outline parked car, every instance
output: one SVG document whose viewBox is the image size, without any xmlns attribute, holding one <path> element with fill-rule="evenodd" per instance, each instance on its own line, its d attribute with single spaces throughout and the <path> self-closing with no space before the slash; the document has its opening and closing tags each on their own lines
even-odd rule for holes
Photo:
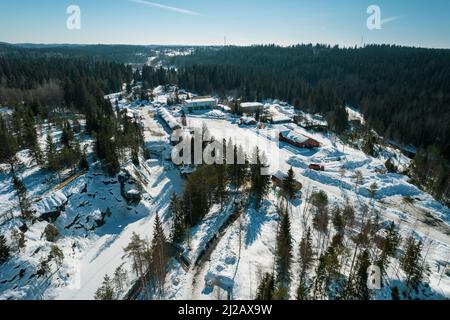
<svg viewBox="0 0 450 320">
<path fill-rule="evenodd" d="M 324 165 L 316 164 L 310 164 L 309 167 L 309 169 L 319 171 L 325 171 L 325 169 Z"/>
</svg>

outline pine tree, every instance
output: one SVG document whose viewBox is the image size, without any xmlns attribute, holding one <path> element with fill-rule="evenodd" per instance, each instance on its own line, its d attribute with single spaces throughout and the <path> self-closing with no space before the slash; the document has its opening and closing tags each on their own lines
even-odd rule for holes
<svg viewBox="0 0 450 320">
<path fill-rule="evenodd" d="M 289 214 L 285 211 L 282 215 L 277 237 L 276 242 L 276 255 L 277 278 L 277 282 L 281 288 L 287 288 L 290 281 L 290 273 L 289 271 L 292 259 L 292 243 L 290 219 Z"/>
<path fill-rule="evenodd" d="M 13 229 L 11 232 L 11 244 L 10 251 L 19 252 L 24 248 L 25 248 L 25 242 L 26 244 L 25 236 L 23 232 L 16 230 L 18 229 Z"/>
<path fill-rule="evenodd" d="M 422 241 L 416 241 L 412 235 L 406 239 L 404 247 L 404 253 L 400 260 L 400 265 L 401 269 L 405 272 L 406 276 L 406 283 L 408 290 L 408 294 L 412 290 L 417 290 L 419 286 L 423 279 L 424 273 L 425 270 L 421 251 L 422 251 Z"/>
<path fill-rule="evenodd" d="M 328 198 L 327 194 L 323 191 L 319 191 L 312 194 L 311 199 L 311 205 L 315 208 L 315 212 L 313 218 L 313 227 L 318 231 L 320 235 L 319 240 L 319 249 L 322 250 L 325 245 L 325 241 L 328 235 L 329 218 L 328 207 Z"/>
<path fill-rule="evenodd" d="M 18 145 L 17 140 L 8 127 L 6 120 L 1 116 L 0 117 L 0 160 L 2 162 L 6 162 L 11 164 L 18 150 Z"/>
<path fill-rule="evenodd" d="M 311 231 L 309 227 L 307 231 L 304 235 L 301 240 L 299 247 L 299 257 L 300 275 L 300 279 L 302 283 L 303 281 L 306 276 L 306 274 L 312 266 L 313 265 L 314 257 L 314 252 L 312 246 L 312 245 Z"/>
<path fill-rule="evenodd" d="M 357 170 L 352 177 L 353 180 L 355 185 L 355 193 L 357 193 L 358 189 L 358 187 L 362 184 L 363 180 L 363 175 L 361 171 Z"/>
<path fill-rule="evenodd" d="M 8 245 L 7 244 L 6 239 L 4 235 L 0 235 L 0 265 L 2 264 L 9 258 L 10 254 L 10 249 Z"/>
<path fill-rule="evenodd" d="M 42 153 L 39 146 L 38 141 L 38 137 L 35 125 L 34 117 L 32 113 L 30 108 L 26 108 L 22 113 L 22 119 L 23 123 L 21 135 L 22 139 L 22 142 L 25 147 L 29 148 L 33 157 L 37 164 L 42 164 Z"/>
<path fill-rule="evenodd" d="M 118 296 L 124 293 L 124 291 L 126 288 L 128 281 L 128 276 L 127 271 L 123 268 L 123 264 L 122 266 L 117 267 L 114 273 L 113 278 L 113 282 L 115 290 L 116 291 Z"/>
<path fill-rule="evenodd" d="M 152 265 L 152 273 L 155 284 L 160 293 L 162 292 L 164 281 L 166 274 L 166 266 L 168 262 L 169 258 L 169 254 L 167 244 L 167 242 L 161 222 L 158 214 L 156 214 L 153 233 L 153 238 L 151 243 L 150 252 L 151 259 Z"/>
<path fill-rule="evenodd" d="M 324 297 L 324 295 L 329 296 L 332 294 L 331 285 L 336 279 L 339 274 L 340 265 L 337 252 L 335 247 L 332 244 L 326 251 L 325 253 L 321 255 L 319 259 L 319 263 L 316 269 L 316 277 L 314 283 L 314 298 L 319 299 Z"/>
<path fill-rule="evenodd" d="M 17 193 L 19 205 L 21 211 L 22 217 L 26 220 L 28 220 L 32 218 L 32 214 L 30 210 L 31 204 L 29 199 L 28 196 L 27 190 L 22 180 L 17 175 L 13 175 L 13 185 Z"/>
<path fill-rule="evenodd" d="M 387 235 L 383 240 L 381 244 L 381 253 L 376 261 L 376 265 L 380 268 L 381 274 L 386 274 L 386 271 L 389 265 L 389 258 L 394 257 L 397 250 L 397 248 L 401 241 L 401 238 L 398 232 L 394 222 L 392 221 L 387 231 Z"/>
<path fill-rule="evenodd" d="M 289 199 L 293 199 L 297 191 L 298 191 L 295 185 L 295 175 L 293 170 L 292 167 L 288 170 L 288 172 L 285 178 L 283 179 L 282 184 L 282 188 L 283 192 L 286 196 Z"/>
<path fill-rule="evenodd" d="M 60 162 L 58 158 L 58 154 L 52 138 L 50 133 L 48 133 L 47 136 L 47 167 L 50 171 L 54 172 L 58 172 L 60 169 Z"/>
<path fill-rule="evenodd" d="M 375 139 L 371 134 L 367 134 L 364 140 L 364 144 L 362 150 L 365 154 L 372 156 L 375 156 L 375 148 L 374 150 L 375 144 Z"/>
<path fill-rule="evenodd" d="M 307 232 L 304 235 L 301 240 L 299 247 L 299 256 L 298 260 L 300 268 L 300 278 L 299 285 L 297 289 L 297 300 L 306 300 L 309 293 L 309 289 L 307 273 L 313 265 L 314 257 L 314 252 L 312 246 L 311 230 L 308 228 Z"/>
<path fill-rule="evenodd" d="M 273 274 L 271 273 L 265 273 L 262 278 L 258 287 L 256 296 L 255 300 L 265 301 L 274 300 L 275 294 L 275 278 Z"/>
<path fill-rule="evenodd" d="M 65 121 L 63 124 L 62 132 L 61 137 L 61 144 L 67 147 L 70 147 L 72 142 L 74 139 L 74 134 L 68 121 Z"/>
<path fill-rule="evenodd" d="M 217 185 L 215 191 L 215 197 L 216 201 L 220 204 L 222 210 L 225 202 L 228 196 L 227 186 L 228 184 L 228 178 L 226 172 L 226 165 L 222 164 L 220 164 L 215 166 L 216 170 L 217 181 Z"/>
<path fill-rule="evenodd" d="M 246 181 L 248 177 L 248 163 L 247 158 L 242 146 L 236 146 L 231 147 L 232 143 L 230 139 L 227 146 L 227 151 L 232 150 L 233 154 L 233 163 L 227 166 L 228 170 L 228 175 L 231 181 L 231 184 L 238 190 Z"/>
<path fill-rule="evenodd" d="M 366 249 L 359 255 L 357 260 L 356 267 L 356 273 L 354 279 L 355 298 L 359 300 L 370 300 L 370 292 L 367 286 L 368 276 L 368 270 L 371 264 L 370 260 L 369 251 Z"/>
<path fill-rule="evenodd" d="M 51 248 L 49 256 L 50 257 L 55 260 L 56 265 L 59 269 L 61 267 L 64 260 L 64 255 L 61 249 L 56 245 L 52 245 Z"/>
<path fill-rule="evenodd" d="M 309 296 L 310 288 L 307 283 L 306 279 L 302 280 L 301 281 L 297 289 L 297 297 L 296 295 L 297 300 L 307 300 Z"/>
<path fill-rule="evenodd" d="M 146 265 L 145 266 L 145 261 L 144 254 L 145 256 L 146 245 L 145 241 L 140 238 L 140 236 L 133 232 L 130 243 L 124 249 L 124 253 L 125 253 L 124 257 L 132 260 L 132 267 L 136 274 L 137 278 L 142 278 L 144 274 Z"/>
<path fill-rule="evenodd" d="M 114 289 L 114 285 L 112 279 L 107 275 L 105 275 L 104 279 L 100 288 L 98 288 L 95 294 L 95 300 L 116 300 L 116 294 Z"/>
<path fill-rule="evenodd" d="M 255 199 L 255 206 L 258 210 L 261 205 L 262 201 L 267 194 L 269 190 L 271 181 L 269 176 L 264 174 L 263 170 L 266 165 L 263 160 L 263 156 L 260 152 L 258 147 L 256 147 L 253 156 L 251 168 L 251 190 Z"/>
<path fill-rule="evenodd" d="M 87 156 L 85 152 L 83 152 L 80 159 L 79 164 L 78 166 L 80 170 L 89 170 L 89 163 L 87 159 Z"/>
<path fill-rule="evenodd" d="M 177 243 L 182 241 L 185 235 L 186 229 L 186 223 L 182 208 L 182 206 L 175 193 L 172 196 L 169 208 L 172 214 L 172 218 L 173 220 L 171 238 L 173 242 Z"/>
</svg>

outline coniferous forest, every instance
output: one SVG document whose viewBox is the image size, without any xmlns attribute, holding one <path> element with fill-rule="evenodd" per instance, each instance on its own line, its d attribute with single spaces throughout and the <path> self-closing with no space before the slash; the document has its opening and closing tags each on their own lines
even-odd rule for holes
<svg viewBox="0 0 450 320">
<path fill-rule="evenodd" d="M 220 102 L 283 100 L 294 106 L 295 110 L 324 115 L 330 125 L 330 130 L 340 138 L 353 134 L 344 106 L 351 106 L 360 110 L 367 120 L 361 149 L 366 155 L 375 157 L 376 144 L 381 140 L 416 146 L 417 152 L 408 170 L 409 181 L 431 193 L 440 202 L 448 201 L 450 146 L 450 51 L 444 50 L 371 45 L 363 48 L 342 48 L 318 45 L 229 47 L 199 47 L 190 55 L 157 57 L 158 66 L 147 65 L 145 58 L 156 53 L 148 46 L 85 46 L 31 47 L 0 44 L 0 107 L 6 106 L 8 116 L 0 115 L 0 163 L 6 164 L 5 175 L 10 177 L 20 217 L 26 227 L 36 223 L 32 195 L 25 184 L 17 154 L 28 149 L 30 157 L 37 166 L 60 177 L 62 172 L 70 169 L 72 175 L 88 172 L 90 166 L 100 160 L 105 176 L 102 181 L 106 187 L 117 177 L 129 217 L 136 204 L 124 195 L 124 166 L 130 159 L 142 184 L 131 192 L 139 193 L 145 187 L 156 189 L 162 180 L 148 184 L 136 168 L 153 178 L 159 173 L 148 168 L 144 160 L 163 161 L 163 155 L 151 148 L 161 142 L 145 145 L 143 120 L 150 112 L 127 115 L 131 106 L 145 107 L 152 104 L 152 119 L 163 128 L 164 122 L 156 115 L 160 107 L 172 111 L 180 105 L 179 92 L 218 96 Z M 406 276 L 402 292 L 395 286 L 390 287 L 392 298 L 411 298 L 426 291 L 423 286 L 429 273 L 423 255 L 425 243 L 411 235 L 401 235 L 399 223 L 382 221 L 377 203 L 378 186 L 374 182 L 365 193 L 359 192 L 364 180 L 363 173 L 350 167 L 347 176 L 354 184 L 338 185 L 344 194 L 354 191 L 358 207 L 348 201 L 339 204 L 327 189 L 302 189 L 292 165 L 276 185 L 274 177 L 259 174 L 266 165 L 266 154 L 258 148 L 244 152 L 238 141 L 223 139 L 218 143 L 228 151 L 221 156 L 236 160 L 244 154 L 244 163 L 200 165 L 188 174 L 179 177 L 183 182 L 177 193 L 160 190 L 167 202 L 166 210 L 161 207 L 155 214 L 151 240 L 133 232 L 127 246 L 123 247 L 123 263 L 110 275 L 106 274 L 94 298 L 104 300 L 163 297 L 172 256 L 182 263 L 184 246 L 191 250 L 192 235 L 213 210 L 217 213 L 232 212 L 204 247 L 194 248 L 196 261 L 183 261 L 195 270 L 209 258 L 225 229 L 237 222 L 240 260 L 244 216 L 251 212 L 262 225 L 265 216 L 276 215 L 277 225 L 274 229 L 273 270 L 262 272 L 254 289 L 256 299 L 267 300 L 296 298 L 300 300 L 317 299 L 366 300 L 375 297 L 367 286 L 369 266 L 378 266 L 381 272 L 381 286 L 389 286 L 388 273 L 395 267 Z M 9 261 L 25 248 L 25 230 L 14 236 L 14 245 L 0 234 L 0 265 Z M 50 273 L 48 264 L 53 263 L 60 269 L 65 256 L 55 243 L 46 260 L 40 261 L 36 275 L 40 277 Z M 54 243 L 61 234 L 56 224 L 48 223 L 43 234 L 48 242 Z M 163 107 L 153 96 L 161 87 L 161 95 L 177 97 L 175 102 L 167 99 Z M 92 154 L 81 147 L 84 134 L 93 139 Z M 278 198 L 274 213 L 267 212 L 268 198 L 274 195 Z M 91 232 L 113 214 L 109 206 L 97 225 L 86 231 Z M 300 216 L 293 215 L 292 207 L 305 202 Z M 385 173 L 397 172 L 395 165 L 387 160 Z M 176 172 L 175 165 L 165 163 L 161 171 Z M 343 181 L 347 173 L 343 164 L 338 173 Z M 182 126 L 187 128 L 186 115 L 182 109 Z M 300 238 L 293 235 L 300 225 L 303 230 Z M 130 290 L 128 276 L 137 279 Z M 217 140 L 211 136 L 203 149 Z M 405 205 L 416 200 L 404 196 Z M 78 218 L 64 228 L 70 230 Z M 130 263 L 132 274 L 123 268 Z M 368 199 L 368 204 L 361 205 L 363 196 Z M 377 140 L 371 128 L 382 137 Z M 203 135 L 209 129 L 204 122 Z M 53 131 L 61 132 L 57 137 L 51 135 Z M 120 109 L 119 100 L 127 101 Z M 165 135 L 148 129 L 151 134 Z M 113 99 L 104 98 L 113 92 Z M 83 202 L 76 210 L 88 204 Z"/>
<path fill-rule="evenodd" d="M 269 98 L 283 99 L 301 109 L 313 112 L 327 113 L 344 104 L 359 108 L 364 114 L 369 125 L 379 133 L 400 143 L 410 144 L 423 148 L 435 144 L 446 159 L 450 159 L 450 142 L 448 138 L 450 134 L 450 52 L 446 50 L 413 48 L 384 45 L 370 45 L 363 48 L 344 48 L 325 46 L 299 45 L 286 48 L 275 46 L 231 47 L 197 50 L 193 55 L 171 58 L 169 62 L 181 68 L 177 77 L 181 86 L 204 93 L 214 93 L 219 95 L 234 94 L 246 100 L 258 101 Z"/>
</svg>

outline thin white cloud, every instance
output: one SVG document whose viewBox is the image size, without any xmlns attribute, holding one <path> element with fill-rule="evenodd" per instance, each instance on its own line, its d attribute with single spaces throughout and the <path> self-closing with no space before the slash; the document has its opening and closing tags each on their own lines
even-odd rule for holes
<svg viewBox="0 0 450 320">
<path fill-rule="evenodd" d="M 201 14 L 197 12 L 181 8 L 169 6 L 158 3 L 142 0 L 129 0 L 127 1 L 131 2 L 147 6 L 161 9 L 189 15 L 196 16 L 200 16 Z"/>
<path fill-rule="evenodd" d="M 395 16 L 387 18 L 381 20 L 381 24 L 383 24 L 391 22 L 405 18 L 405 16 Z"/>
</svg>

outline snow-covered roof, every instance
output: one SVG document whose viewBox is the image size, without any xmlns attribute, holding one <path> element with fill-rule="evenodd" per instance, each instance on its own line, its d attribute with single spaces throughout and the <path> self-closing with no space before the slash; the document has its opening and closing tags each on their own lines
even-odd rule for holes
<svg viewBox="0 0 450 320">
<path fill-rule="evenodd" d="M 272 117 L 272 121 L 273 123 L 282 122 L 290 122 L 291 120 L 291 118 L 287 116 L 283 115 L 277 115 Z"/>
<path fill-rule="evenodd" d="M 162 107 L 158 108 L 158 114 L 167 124 L 172 130 L 181 127 L 177 120 L 170 114 L 168 110 Z"/>
<path fill-rule="evenodd" d="M 303 143 L 307 141 L 312 138 L 306 136 L 300 133 L 291 130 L 289 131 L 285 131 L 281 132 L 281 135 L 286 138 L 292 141 L 299 143 Z"/>
<path fill-rule="evenodd" d="M 245 103 L 241 103 L 240 106 L 242 108 L 262 108 L 264 105 L 262 103 L 256 102 L 243 102 Z"/>
<path fill-rule="evenodd" d="M 187 104 L 192 103 L 199 103 L 203 102 L 205 103 L 212 102 L 213 104 L 217 100 L 211 97 L 200 97 L 198 98 L 194 98 L 186 100 L 185 101 Z"/>
<path fill-rule="evenodd" d="M 218 107 L 227 112 L 231 111 L 231 108 L 229 106 L 221 104 L 218 104 Z"/>
</svg>

